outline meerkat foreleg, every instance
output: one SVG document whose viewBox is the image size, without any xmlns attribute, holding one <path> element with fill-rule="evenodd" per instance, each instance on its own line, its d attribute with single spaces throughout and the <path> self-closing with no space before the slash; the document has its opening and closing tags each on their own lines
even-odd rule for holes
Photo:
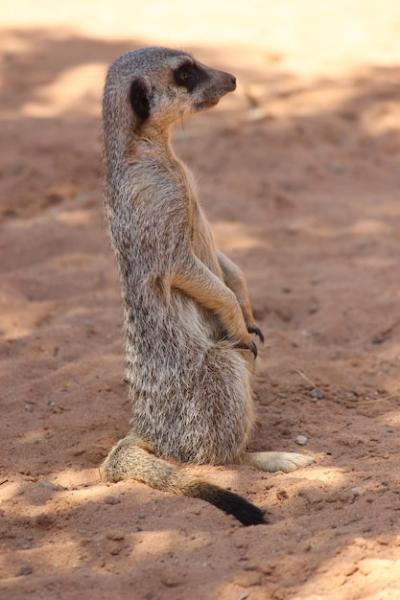
<svg viewBox="0 0 400 600">
<path fill-rule="evenodd" d="M 268 451 L 264 452 L 259 452 L 245 453 L 243 457 L 243 462 L 264 471 L 274 473 L 272 472 L 282 471 L 288 473 L 309 465 L 315 462 L 313 458 L 309 456 L 291 452 L 281 452 Z"/>
<path fill-rule="evenodd" d="M 264 336 L 260 328 L 255 323 L 250 296 L 244 274 L 238 266 L 221 251 L 217 251 L 218 262 L 222 270 L 225 283 L 234 293 L 242 310 L 248 332 L 256 334 L 263 343 L 264 340 Z"/>
<path fill-rule="evenodd" d="M 171 286 L 179 289 L 189 296 L 195 301 L 206 308 L 215 312 L 221 320 L 229 336 L 238 341 L 238 347 L 250 349 L 255 356 L 257 353 L 257 349 L 248 331 L 244 318 L 242 310 L 235 295 L 229 287 L 208 269 L 206 265 L 199 260 L 196 256 L 192 255 L 182 266 L 176 265 L 172 275 Z"/>
</svg>

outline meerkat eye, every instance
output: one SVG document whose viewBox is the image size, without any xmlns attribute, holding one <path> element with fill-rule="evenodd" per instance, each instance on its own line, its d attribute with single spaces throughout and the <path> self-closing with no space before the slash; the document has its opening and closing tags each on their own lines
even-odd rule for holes
<svg viewBox="0 0 400 600">
<path fill-rule="evenodd" d="M 185 87 L 188 92 L 193 91 L 201 82 L 205 81 L 208 77 L 204 70 L 198 66 L 194 64 L 190 63 L 185 63 L 174 71 L 174 80 L 176 84 L 181 87 Z"/>
</svg>

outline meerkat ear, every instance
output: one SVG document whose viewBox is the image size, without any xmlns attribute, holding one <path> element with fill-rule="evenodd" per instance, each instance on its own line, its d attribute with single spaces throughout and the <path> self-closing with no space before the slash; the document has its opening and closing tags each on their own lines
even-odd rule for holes
<svg viewBox="0 0 400 600">
<path fill-rule="evenodd" d="M 130 88 L 129 95 L 129 99 L 133 110 L 139 119 L 142 121 L 146 120 L 150 114 L 150 110 L 149 91 L 146 84 L 144 80 L 140 78 L 137 78 L 132 81 Z"/>
</svg>

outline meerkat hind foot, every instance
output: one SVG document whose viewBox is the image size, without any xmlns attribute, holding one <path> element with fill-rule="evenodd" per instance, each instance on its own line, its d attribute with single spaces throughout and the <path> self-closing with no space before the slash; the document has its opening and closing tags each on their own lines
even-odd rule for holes
<svg viewBox="0 0 400 600">
<path fill-rule="evenodd" d="M 309 465 L 315 462 L 313 458 L 309 456 L 291 452 L 256 452 L 252 453 L 245 453 L 244 462 L 264 471 L 274 473 L 272 472 L 282 471 L 288 473 Z"/>
</svg>

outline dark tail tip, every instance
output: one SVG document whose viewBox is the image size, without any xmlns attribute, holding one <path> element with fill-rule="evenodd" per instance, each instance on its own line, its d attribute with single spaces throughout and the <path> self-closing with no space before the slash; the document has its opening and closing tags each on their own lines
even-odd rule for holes
<svg viewBox="0 0 400 600">
<path fill-rule="evenodd" d="M 236 494 L 213 485 L 200 482 L 191 486 L 187 494 L 192 497 L 197 497 L 208 502 L 228 514 L 232 515 L 245 526 L 262 524 L 266 524 L 268 521 L 263 511 L 240 496 Z"/>
<path fill-rule="evenodd" d="M 213 492 L 212 498 L 203 498 L 226 513 L 232 515 L 244 525 L 248 526 L 253 525 L 263 524 L 267 523 L 266 519 L 262 510 L 235 493 L 230 492 L 226 490 L 217 488 L 216 492 Z"/>
</svg>

